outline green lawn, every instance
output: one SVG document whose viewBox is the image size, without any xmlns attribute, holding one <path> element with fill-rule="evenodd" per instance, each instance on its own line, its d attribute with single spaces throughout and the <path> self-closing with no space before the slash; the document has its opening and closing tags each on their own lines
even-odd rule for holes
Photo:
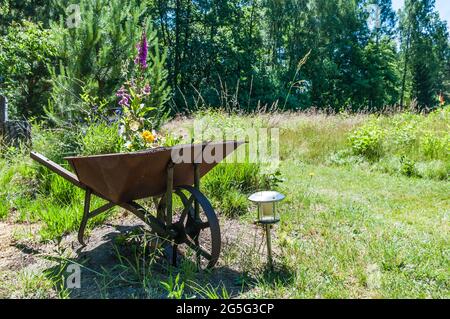
<svg viewBox="0 0 450 319">
<path fill-rule="evenodd" d="M 450 211 L 450 183 L 400 177 L 354 169 L 303 164 L 299 161 L 287 160 L 282 165 L 281 170 L 287 179 L 280 189 L 287 195 L 287 200 L 282 206 L 283 216 L 277 243 L 282 249 L 281 259 L 295 273 L 294 280 L 286 285 L 265 287 L 261 296 L 270 297 L 345 297 L 381 297 L 390 298 L 413 297 L 425 298 L 432 297 L 449 297 L 450 264 L 449 259 L 449 232 L 448 215 Z"/>
</svg>

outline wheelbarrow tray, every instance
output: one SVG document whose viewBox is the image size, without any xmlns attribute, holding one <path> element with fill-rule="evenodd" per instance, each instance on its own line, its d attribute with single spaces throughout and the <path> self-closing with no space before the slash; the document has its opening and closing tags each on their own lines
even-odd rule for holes
<svg viewBox="0 0 450 319">
<path fill-rule="evenodd" d="M 131 153 L 121 153 L 80 157 L 70 157 L 66 158 L 74 170 L 80 182 L 101 196 L 116 204 L 129 202 L 150 197 L 156 197 L 165 193 L 167 185 L 166 169 L 170 161 L 174 162 L 173 183 L 174 187 L 194 184 L 194 168 L 193 163 L 198 163 L 200 178 L 206 174 L 243 143 L 235 141 L 228 142 L 216 142 L 197 144 L 180 145 L 170 148 L 164 147 Z M 213 155 L 214 159 L 204 160 L 207 154 Z M 178 156 L 184 155 L 184 161 L 180 161 Z"/>
</svg>

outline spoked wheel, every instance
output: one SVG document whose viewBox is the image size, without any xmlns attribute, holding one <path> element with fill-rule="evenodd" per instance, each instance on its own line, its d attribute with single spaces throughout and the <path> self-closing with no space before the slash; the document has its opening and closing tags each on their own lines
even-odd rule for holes
<svg viewBox="0 0 450 319">
<path fill-rule="evenodd" d="M 198 267 L 202 269 L 214 267 L 218 260 L 220 255 L 221 245 L 221 238 L 219 221 L 209 201 L 200 191 L 193 187 L 189 186 L 183 186 L 175 188 L 175 194 L 179 196 L 183 204 L 183 210 L 179 216 L 179 220 L 173 224 L 177 234 L 177 236 L 174 240 L 177 245 L 186 244 L 195 254 Z M 195 204 L 196 200 L 199 206 L 199 216 L 195 217 Z"/>
</svg>

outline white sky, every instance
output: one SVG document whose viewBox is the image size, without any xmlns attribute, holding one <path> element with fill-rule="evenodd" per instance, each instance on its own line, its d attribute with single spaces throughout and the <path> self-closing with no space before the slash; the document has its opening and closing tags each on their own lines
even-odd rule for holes
<svg viewBox="0 0 450 319">
<path fill-rule="evenodd" d="M 446 20 L 449 28 L 450 30 L 450 0 L 436 0 L 436 8 L 440 15 L 442 19 Z M 393 7 L 396 11 L 404 6 L 404 0 L 393 0 Z"/>
</svg>

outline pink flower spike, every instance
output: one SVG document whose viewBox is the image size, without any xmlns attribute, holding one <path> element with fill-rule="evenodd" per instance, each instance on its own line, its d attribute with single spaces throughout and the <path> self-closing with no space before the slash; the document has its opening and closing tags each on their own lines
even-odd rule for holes
<svg viewBox="0 0 450 319">
<path fill-rule="evenodd" d="M 142 70 L 144 70 L 148 67 L 147 63 L 148 51 L 148 44 L 146 34 L 146 32 L 144 31 L 141 38 L 140 42 L 137 44 L 138 54 L 134 62 L 141 67 Z"/>
</svg>

